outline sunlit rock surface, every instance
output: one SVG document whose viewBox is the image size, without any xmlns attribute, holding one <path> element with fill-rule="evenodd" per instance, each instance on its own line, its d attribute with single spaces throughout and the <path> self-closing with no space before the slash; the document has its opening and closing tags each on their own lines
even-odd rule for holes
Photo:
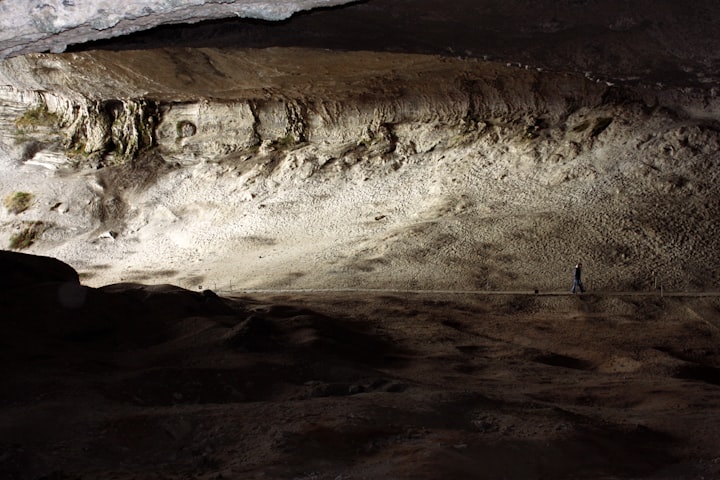
<svg viewBox="0 0 720 480">
<path fill-rule="evenodd" d="M 608 289 L 642 288 L 707 289 L 719 278 L 720 242 L 716 223 L 718 188 L 718 109 L 711 90 L 607 84 L 579 74 L 540 71 L 502 63 L 426 55 L 274 48 L 270 49 L 181 49 L 29 55 L 6 60 L 0 67 L 5 104 L 3 191 L 26 190 L 38 195 L 32 207 L 18 215 L 2 211 L 3 243 L 40 220 L 44 229 L 29 250 L 70 261 L 93 285 L 129 280 L 171 282 L 187 288 L 290 288 L 553 289 L 567 289 L 567 265 L 584 258 L 593 287 Z"/>
</svg>

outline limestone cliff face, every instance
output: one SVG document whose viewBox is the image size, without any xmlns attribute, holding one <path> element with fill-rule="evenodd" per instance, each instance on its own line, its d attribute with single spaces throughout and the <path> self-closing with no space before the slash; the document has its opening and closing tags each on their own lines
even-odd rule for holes
<svg viewBox="0 0 720 480">
<path fill-rule="evenodd" d="M 155 130 L 158 117 L 157 107 L 154 103 L 143 100 L 92 100 L 75 97 L 71 98 L 44 91 L 23 91 L 7 86 L 0 93 L 0 101 L 13 106 L 18 115 L 6 129 L 5 134 L 14 132 L 14 136 L 20 135 L 27 140 L 33 139 L 39 147 L 36 153 L 41 154 L 44 149 L 54 154 L 60 163 L 70 165 L 82 160 L 97 165 L 103 164 L 103 159 L 110 159 L 112 163 L 129 160 L 137 156 L 140 151 L 152 147 L 155 143 Z M 44 121 L 31 118 L 38 112 L 48 112 Z M 14 143 L 23 143 L 17 139 Z"/>
<path fill-rule="evenodd" d="M 439 141 L 491 127 L 537 128 L 538 122 L 550 125 L 561 122 L 578 109 L 599 106 L 609 87 L 571 75 L 542 75 L 538 72 L 479 62 L 468 62 L 432 57 L 365 53 L 347 54 L 313 51 L 272 49 L 255 51 L 171 50 L 124 53 L 122 65 L 118 54 L 103 52 L 46 56 L 41 54 L 10 59 L 0 65 L 0 82 L 7 84 L 4 95 L 29 109 L 40 106 L 55 115 L 68 158 L 84 154 L 101 163 L 109 156 L 114 161 L 131 159 L 144 149 L 155 147 L 169 160 L 184 164 L 255 152 L 260 148 L 306 144 L 331 152 L 361 145 L 382 144 L 381 150 L 399 148 L 429 152 Z"/>
<path fill-rule="evenodd" d="M 34 207 L 18 215 L 0 211 L 1 242 L 30 222 L 43 222 L 43 235 L 32 247 L 37 254 L 57 255 L 102 282 L 154 278 L 155 272 L 166 272 L 171 281 L 194 288 L 211 278 L 234 286 L 482 288 L 556 288 L 568 255 L 582 257 L 602 284 L 616 289 L 648 284 L 647 272 L 661 272 L 666 285 L 684 288 L 710 285 L 720 278 L 720 269 L 706 262 L 720 257 L 720 242 L 715 219 L 720 191 L 718 106 L 712 90 L 623 88 L 576 75 L 487 62 L 430 56 L 289 49 L 236 50 L 168 49 L 132 52 L 95 52 L 15 57 L 0 64 L 0 160 L 6 169 L 0 184 L 5 195 L 24 186 L 38 196 Z M 180 274 L 197 261 L 202 274 Z"/>
</svg>

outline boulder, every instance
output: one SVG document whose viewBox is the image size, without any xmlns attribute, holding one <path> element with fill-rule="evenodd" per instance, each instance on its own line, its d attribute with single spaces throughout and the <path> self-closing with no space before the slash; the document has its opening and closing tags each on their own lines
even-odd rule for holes
<svg viewBox="0 0 720 480">
<path fill-rule="evenodd" d="M 0 252 L 0 289 L 5 290 L 32 286 L 47 283 L 64 283 L 79 284 L 79 275 L 70 265 L 54 258 L 1 250 Z"/>
</svg>

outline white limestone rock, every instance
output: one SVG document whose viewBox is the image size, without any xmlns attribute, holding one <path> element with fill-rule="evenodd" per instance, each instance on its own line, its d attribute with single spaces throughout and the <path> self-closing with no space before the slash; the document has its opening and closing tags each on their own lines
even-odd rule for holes
<svg viewBox="0 0 720 480">
<path fill-rule="evenodd" d="M 143 30 L 165 24 L 192 23 L 207 20 L 234 17 L 253 18 L 273 21 L 286 19 L 298 11 L 350 3 L 350 0 L 294 0 L 272 1 L 240 0 L 167 0 L 147 1 L 129 0 L 121 2 L 114 0 L 0 0 L 0 59 L 25 53 L 49 51 L 56 53 L 64 51 L 69 44 L 79 43 L 111 37 Z"/>
</svg>

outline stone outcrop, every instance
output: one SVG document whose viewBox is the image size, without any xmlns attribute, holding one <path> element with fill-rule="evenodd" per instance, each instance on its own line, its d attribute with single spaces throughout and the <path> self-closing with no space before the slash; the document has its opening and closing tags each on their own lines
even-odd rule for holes
<svg viewBox="0 0 720 480">
<path fill-rule="evenodd" d="M 129 160 L 145 149 L 156 146 L 167 159 L 183 164 L 255 153 L 263 149 L 278 149 L 307 144 L 332 152 L 364 145 L 389 152 L 397 148 L 428 152 L 441 138 L 450 138 L 493 125 L 511 125 L 521 129 L 530 127 L 539 115 L 545 123 L 558 123 L 579 108 L 598 105 L 609 87 L 569 74 L 545 75 L 533 70 L 508 68 L 503 65 L 428 57 L 370 53 L 338 54 L 327 52 L 279 49 L 273 50 L 177 50 L 122 53 L 125 63 L 119 68 L 119 54 L 106 52 L 54 55 L 37 54 L 6 60 L 0 67 L 0 83 L 15 85 L 3 91 L 7 101 L 47 110 L 57 118 L 56 132 L 62 139 L 61 151 L 71 160 L 88 157 L 106 164 Z M 565 90 L 575 92 L 572 99 L 564 94 Z"/>
<path fill-rule="evenodd" d="M 106 158 L 112 163 L 121 163 L 136 157 L 143 150 L 155 145 L 155 130 L 158 119 L 157 104 L 141 99 L 118 99 L 96 100 L 75 96 L 69 97 L 46 91 L 25 91 L 6 86 L 0 90 L 0 100 L 3 104 L 12 106 L 17 115 L 14 122 L 10 119 L 3 136 L 12 137 L 4 142 L 7 148 L 7 142 L 24 143 L 17 139 L 21 137 L 35 146 L 32 153 L 24 154 L 24 160 L 32 160 L 33 156 L 49 153 L 56 163 L 101 165 Z"/>
<path fill-rule="evenodd" d="M 80 43 L 125 34 L 165 24 L 190 23 L 228 17 L 238 17 L 271 20 L 280 20 L 288 18 L 294 13 L 302 10 L 348 3 L 348 0 L 285 0 L 281 2 L 272 1 L 238 0 L 209 1 L 205 0 L 120 1 L 96 0 L 14 0 L 0 2 L 0 58 L 32 52 L 49 51 L 62 53 L 69 44 Z"/>
<path fill-rule="evenodd" d="M 48 139 L 47 131 L 28 129 L 23 133 L 51 151 L 66 157 L 68 164 L 106 165 L 125 162 L 154 146 L 169 161 L 189 165 L 198 161 L 249 158 L 260 152 L 309 145 L 319 157 L 333 158 L 360 146 L 372 146 L 373 151 L 426 152 L 443 140 L 503 127 L 531 138 L 546 128 L 566 125 L 570 115 L 633 98 L 647 105 L 662 105 L 690 118 L 716 118 L 718 113 L 710 91 L 631 89 L 588 80 L 581 75 L 545 72 L 488 62 L 458 60 L 419 55 L 398 55 L 366 52 L 346 53 L 297 49 L 232 50 L 198 49 L 166 49 L 134 52 L 91 52 L 67 54 L 35 54 L 9 59 L 0 64 L 0 84 L 9 84 L 1 92 L 6 104 L 13 103 L 16 110 L 39 108 L 48 110 L 57 120 Z"/>
</svg>

